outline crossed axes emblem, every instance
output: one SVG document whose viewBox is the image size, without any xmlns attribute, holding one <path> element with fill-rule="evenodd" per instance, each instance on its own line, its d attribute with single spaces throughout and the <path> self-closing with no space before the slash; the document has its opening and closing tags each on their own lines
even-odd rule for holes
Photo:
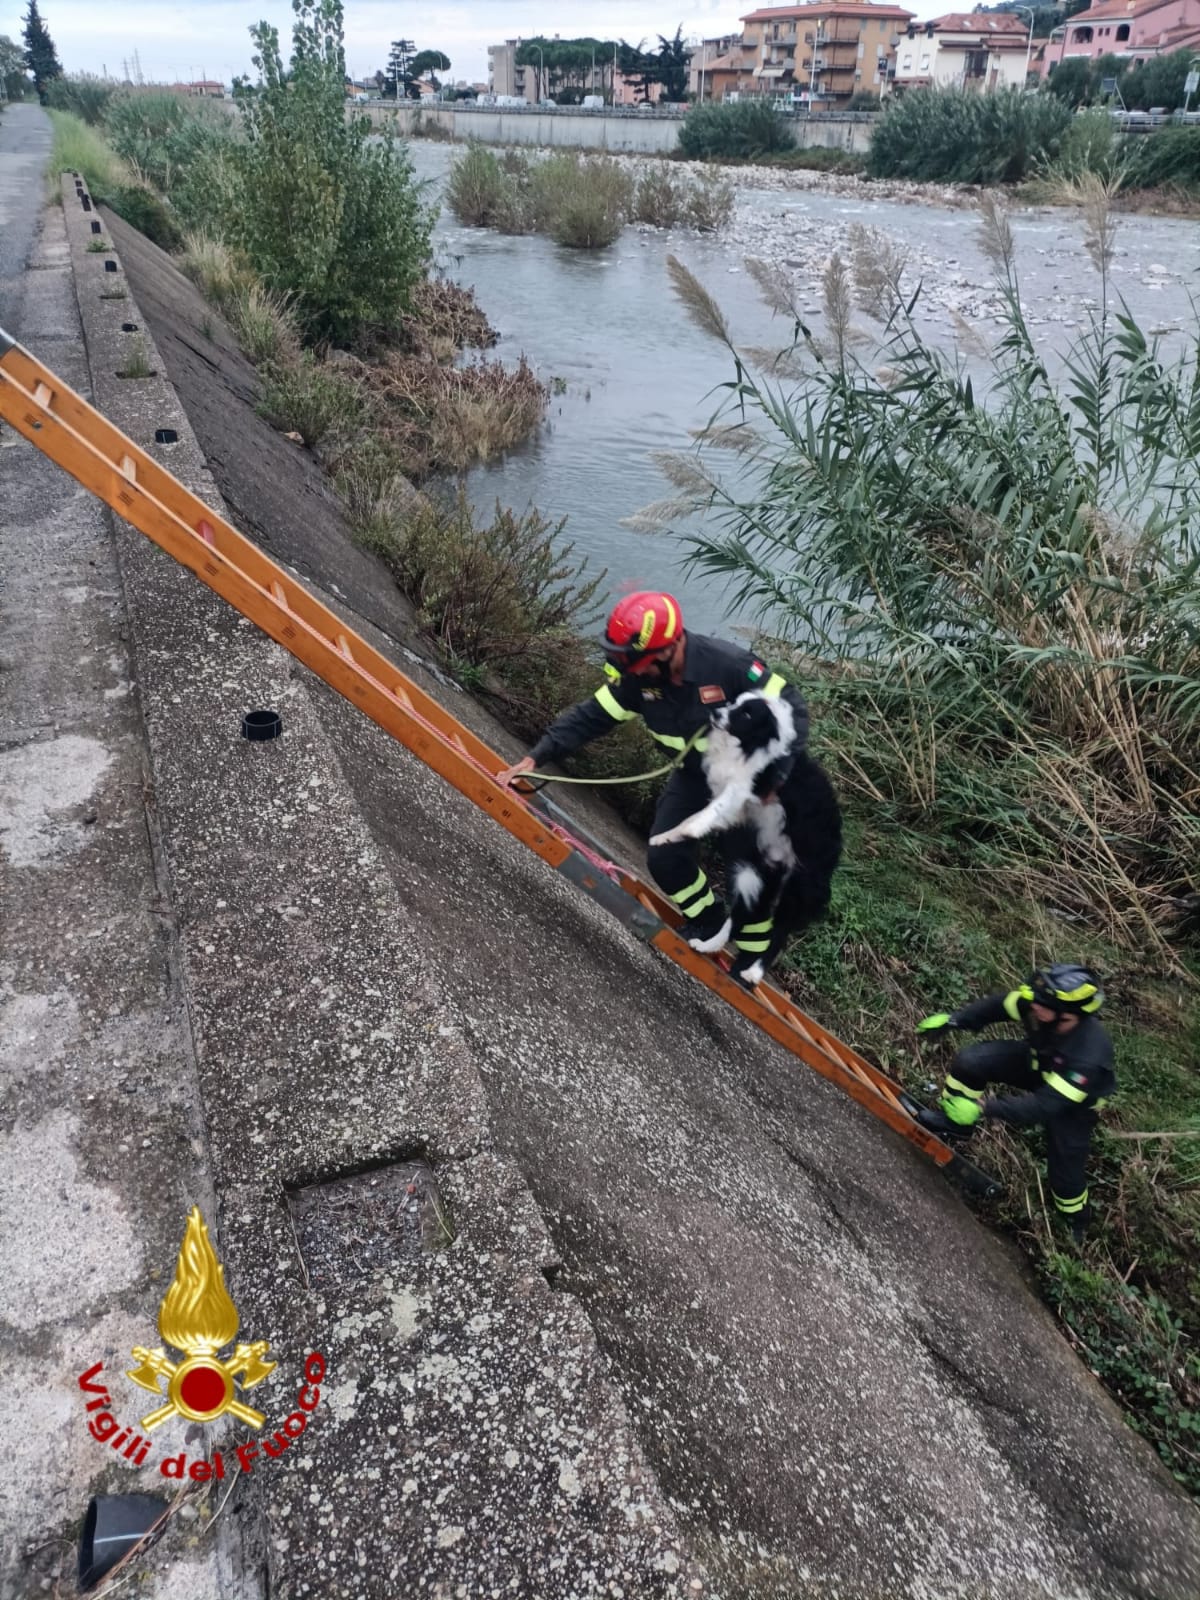
<svg viewBox="0 0 1200 1600">
<path fill-rule="evenodd" d="M 226 1411 L 249 1426 L 260 1428 L 266 1416 L 235 1398 L 234 1377 L 240 1377 L 242 1392 L 253 1387 L 274 1371 L 277 1363 L 263 1359 L 269 1347 L 267 1340 L 237 1345 L 227 1362 L 208 1349 L 190 1355 L 181 1363 L 170 1362 L 162 1348 L 133 1347 L 132 1354 L 139 1366 L 125 1374 L 142 1388 L 161 1396 L 160 1378 L 167 1378 L 167 1402 L 141 1419 L 141 1427 L 149 1431 L 176 1413 L 193 1420 L 207 1420 Z"/>
</svg>

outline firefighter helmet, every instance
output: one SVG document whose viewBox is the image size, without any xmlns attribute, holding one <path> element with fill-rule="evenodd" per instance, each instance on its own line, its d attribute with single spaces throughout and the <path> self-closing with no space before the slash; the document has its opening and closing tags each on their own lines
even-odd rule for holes
<svg viewBox="0 0 1200 1600">
<path fill-rule="evenodd" d="M 1104 994 L 1097 977 L 1085 967 L 1077 964 L 1056 964 L 1032 972 L 1028 985 L 1033 1001 L 1059 1011 L 1090 1014 L 1099 1010 L 1104 1002 Z"/>
<path fill-rule="evenodd" d="M 660 592 L 638 592 L 622 598 L 613 609 L 607 623 L 603 643 L 605 656 L 612 665 L 621 668 L 627 667 L 643 656 L 655 654 L 671 648 L 684 632 L 681 608 L 673 596 Z"/>
</svg>

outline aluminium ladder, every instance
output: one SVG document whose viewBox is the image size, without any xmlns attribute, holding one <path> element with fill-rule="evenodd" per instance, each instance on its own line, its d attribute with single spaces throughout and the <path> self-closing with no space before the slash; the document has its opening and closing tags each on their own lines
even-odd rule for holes
<svg viewBox="0 0 1200 1600">
<path fill-rule="evenodd" d="M 568 878 L 631 930 L 877 1117 L 966 1187 L 984 1196 L 999 1192 L 995 1181 L 915 1121 L 916 1106 L 899 1085 L 798 1009 L 783 993 L 765 983 L 747 991 L 720 962 L 693 951 L 679 934 L 680 914 L 659 892 L 585 843 L 559 820 L 567 815 L 540 797 L 523 798 L 495 778 L 507 763 L 281 568 L 0 329 L 0 417 L 138 531 L 147 536 L 551 866 Z"/>
</svg>

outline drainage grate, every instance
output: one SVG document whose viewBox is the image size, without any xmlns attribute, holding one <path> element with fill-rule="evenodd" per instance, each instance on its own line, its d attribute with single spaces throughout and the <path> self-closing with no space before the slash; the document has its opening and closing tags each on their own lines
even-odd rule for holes
<svg viewBox="0 0 1200 1600">
<path fill-rule="evenodd" d="M 442 1201 L 433 1169 L 423 1160 L 413 1160 L 289 1191 L 288 1202 L 300 1250 L 313 1288 L 359 1280 L 379 1270 L 391 1270 L 448 1246 L 454 1239 L 453 1225 Z"/>
</svg>

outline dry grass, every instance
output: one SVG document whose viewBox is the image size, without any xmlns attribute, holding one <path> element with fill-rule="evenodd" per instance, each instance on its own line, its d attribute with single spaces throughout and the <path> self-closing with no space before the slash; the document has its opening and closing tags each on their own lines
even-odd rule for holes
<svg viewBox="0 0 1200 1600">
<path fill-rule="evenodd" d="M 180 269 L 200 290 L 204 297 L 224 313 L 236 296 L 247 294 L 257 286 L 257 279 L 250 269 L 238 259 L 225 243 L 208 233 L 192 232 L 184 236 L 182 253 L 178 262 Z"/>
<path fill-rule="evenodd" d="M 246 283 L 234 278 L 226 293 L 224 311 L 243 351 L 255 365 L 296 361 L 300 353 L 300 336 L 287 297 L 270 291 L 257 282 Z"/>
<path fill-rule="evenodd" d="M 360 374 L 372 394 L 377 424 L 382 435 L 396 451 L 410 477 L 420 480 L 435 472 L 461 472 L 478 463 L 495 458 L 527 437 L 542 420 L 549 394 L 523 358 L 515 369 L 484 359 L 462 367 L 447 367 L 434 362 L 394 353 L 370 368 L 360 364 Z"/>
</svg>

